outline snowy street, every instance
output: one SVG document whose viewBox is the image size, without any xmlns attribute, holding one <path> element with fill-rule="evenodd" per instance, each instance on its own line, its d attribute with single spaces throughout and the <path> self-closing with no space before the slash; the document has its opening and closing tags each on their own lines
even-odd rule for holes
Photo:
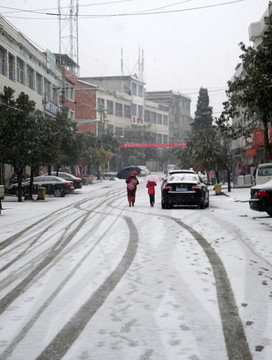
<svg viewBox="0 0 272 360">
<path fill-rule="evenodd" d="M 24 359 L 109 360 L 270 360 L 272 356 L 272 219 L 265 213 L 254 212 L 248 208 L 249 188 L 234 189 L 228 194 L 226 185 L 223 189 L 224 195 L 216 195 L 210 185 L 210 207 L 204 210 L 176 208 L 169 210 L 162 209 L 160 203 L 160 182 L 156 188 L 155 207 L 150 207 L 145 181 L 140 177 L 135 207 L 128 207 L 125 181 L 117 179 L 113 181 L 105 180 L 86 186 L 63 198 L 46 197 L 45 201 L 25 201 L 18 203 L 16 197 L 7 196 L 3 202 L 3 209 L 0 221 L 0 359 L 20 360 Z"/>
</svg>

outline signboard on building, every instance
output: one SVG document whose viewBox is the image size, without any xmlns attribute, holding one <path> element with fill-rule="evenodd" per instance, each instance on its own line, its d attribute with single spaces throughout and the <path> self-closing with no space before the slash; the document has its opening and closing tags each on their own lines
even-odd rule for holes
<svg viewBox="0 0 272 360">
<path fill-rule="evenodd" d="M 52 116 L 56 116 L 59 110 L 59 107 L 52 102 L 49 101 L 44 104 L 44 111 Z"/>
<path fill-rule="evenodd" d="M 256 157 L 257 155 L 257 151 L 256 147 L 254 147 L 246 149 L 246 157 Z"/>
</svg>

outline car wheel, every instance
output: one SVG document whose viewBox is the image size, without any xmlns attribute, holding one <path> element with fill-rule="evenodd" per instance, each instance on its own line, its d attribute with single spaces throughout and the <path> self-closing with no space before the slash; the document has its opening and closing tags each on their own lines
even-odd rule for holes
<svg viewBox="0 0 272 360">
<path fill-rule="evenodd" d="M 55 187 L 54 190 L 54 192 L 53 193 L 55 197 L 64 197 L 65 195 L 65 191 L 63 191 L 63 189 L 59 187 Z"/>
<path fill-rule="evenodd" d="M 161 204 L 162 209 L 166 209 L 166 205 L 163 201 Z"/>
<path fill-rule="evenodd" d="M 210 207 L 209 206 L 209 196 L 207 199 L 206 208 Z"/>
<path fill-rule="evenodd" d="M 199 205 L 200 210 L 201 209 L 204 209 L 205 207 L 205 199 L 202 199 Z"/>
</svg>

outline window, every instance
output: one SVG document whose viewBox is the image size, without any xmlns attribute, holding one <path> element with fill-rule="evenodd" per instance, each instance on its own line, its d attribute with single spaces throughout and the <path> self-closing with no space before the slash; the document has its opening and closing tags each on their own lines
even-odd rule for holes
<svg viewBox="0 0 272 360">
<path fill-rule="evenodd" d="M 43 91 L 42 82 L 42 76 L 38 73 L 36 73 L 36 90 L 38 93 L 38 94 L 42 95 Z"/>
<path fill-rule="evenodd" d="M 131 118 L 131 106 L 127 105 L 124 105 L 124 117 L 127 118 Z"/>
<path fill-rule="evenodd" d="M 69 97 L 68 95 L 69 99 L 74 100 L 74 86 L 70 84 L 69 87 Z"/>
<path fill-rule="evenodd" d="M 136 83 L 132 83 L 132 95 L 137 95 L 137 84 Z"/>
<path fill-rule="evenodd" d="M 151 121 L 152 123 L 156 123 L 156 113 L 155 112 L 151 112 Z"/>
<path fill-rule="evenodd" d="M 142 85 L 138 85 L 138 95 L 139 97 L 143 97 L 143 86 Z"/>
<path fill-rule="evenodd" d="M 150 111 L 146 110 L 145 110 L 144 114 L 144 118 L 145 122 L 150 122 Z"/>
<path fill-rule="evenodd" d="M 34 89 L 34 70 L 29 66 L 27 66 L 27 84 L 29 88 Z"/>
<path fill-rule="evenodd" d="M 123 116 L 123 108 L 122 104 L 118 103 L 115 103 L 115 115 L 121 117 Z"/>
<path fill-rule="evenodd" d="M 72 85 L 68 82 L 66 82 L 65 85 L 65 94 L 66 98 L 71 99 L 69 100 L 74 100 L 74 90 L 73 85 Z"/>
<path fill-rule="evenodd" d="M 4 48 L 0 46 L 0 74 L 7 76 L 6 75 L 6 57 L 7 53 L 5 49 Z"/>
<path fill-rule="evenodd" d="M 138 117 L 141 118 L 143 117 L 143 106 L 139 105 L 138 106 Z"/>
<path fill-rule="evenodd" d="M 11 54 L 9 54 L 9 79 L 13 81 L 15 80 L 15 57 Z"/>
<path fill-rule="evenodd" d="M 108 114 L 113 114 L 113 101 L 107 100 L 107 110 Z"/>
<path fill-rule="evenodd" d="M 157 134 L 157 141 L 158 143 L 162 143 L 162 134 Z"/>
<path fill-rule="evenodd" d="M 163 125 L 168 125 L 168 117 L 165 115 L 163 115 Z"/>
<path fill-rule="evenodd" d="M 51 83 L 46 79 L 44 79 L 44 96 L 46 101 L 49 101 L 51 98 Z"/>
<path fill-rule="evenodd" d="M 56 87 L 53 87 L 53 103 L 57 105 L 58 105 L 58 92 Z"/>
<path fill-rule="evenodd" d="M 137 114 L 137 105 L 132 103 L 131 110 L 133 116 L 136 116 Z"/>
<path fill-rule="evenodd" d="M 98 111 L 104 110 L 104 107 L 105 103 L 104 99 L 100 98 L 97 98 L 97 107 Z"/>
<path fill-rule="evenodd" d="M 17 81 L 21 83 L 22 84 L 26 83 L 25 82 L 24 69 L 24 63 L 22 59 L 21 61 L 21 59 L 17 57 Z"/>
<path fill-rule="evenodd" d="M 158 124 L 162 124 L 162 114 L 157 114 L 157 122 Z"/>
</svg>

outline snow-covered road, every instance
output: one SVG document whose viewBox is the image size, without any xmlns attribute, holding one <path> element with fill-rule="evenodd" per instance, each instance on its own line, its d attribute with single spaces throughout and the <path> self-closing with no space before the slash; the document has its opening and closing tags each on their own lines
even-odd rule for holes
<svg viewBox="0 0 272 360">
<path fill-rule="evenodd" d="M 3 203 L 4 209 L 0 218 L 0 359 L 133 360 L 199 360 L 249 359 L 271 360 L 272 354 L 272 219 L 264 213 L 252 212 L 245 200 L 249 199 L 249 189 L 232 189 L 231 194 L 214 196 L 214 190 L 210 187 L 210 207 L 204 210 L 192 209 L 181 209 L 163 210 L 160 206 L 160 184 L 157 188 L 155 208 L 151 208 L 144 181 L 140 178 L 135 207 L 128 208 L 124 181 L 104 181 L 85 186 L 75 194 L 59 199 L 49 197 L 43 202 L 38 201 L 17 203 L 15 198 L 7 197 Z"/>
</svg>

